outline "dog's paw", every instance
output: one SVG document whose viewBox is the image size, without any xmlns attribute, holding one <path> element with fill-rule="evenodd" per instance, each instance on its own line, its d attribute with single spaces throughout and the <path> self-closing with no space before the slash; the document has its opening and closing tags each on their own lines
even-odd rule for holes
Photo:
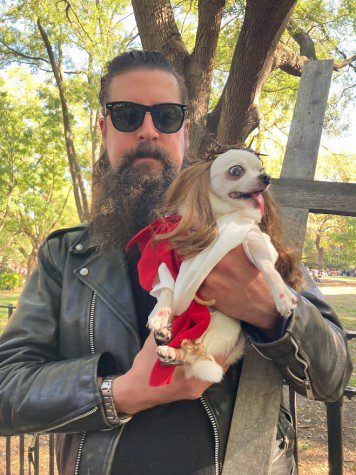
<svg viewBox="0 0 356 475">
<path fill-rule="evenodd" d="M 281 316 L 289 316 L 296 307 L 297 299 L 288 289 L 289 288 L 284 288 L 286 289 L 281 290 L 278 294 L 273 296 L 276 307 Z"/>
<path fill-rule="evenodd" d="M 167 307 L 163 307 L 154 315 L 150 318 L 149 319 L 147 323 L 148 328 L 156 332 L 160 331 L 159 330 L 168 326 L 168 322 L 171 314 L 171 308 Z"/>
<path fill-rule="evenodd" d="M 156 340 L 161 341 L 166 343 L 170 341 L 172 336 L 172 332 L 171 329 L 172 329 L 171 325 L 167 325 L 166 327 L 161 328 L 157 331 L 154 331 L 154 336 Z"/>
<path fill-rule="evenodd" d="M 175 349 L 168 346 L 159 346 L 156 351 L 160 360 L 163 364 L 169 365 L 173 365 L 176 364 L 176 351 Z"/>
</svg>

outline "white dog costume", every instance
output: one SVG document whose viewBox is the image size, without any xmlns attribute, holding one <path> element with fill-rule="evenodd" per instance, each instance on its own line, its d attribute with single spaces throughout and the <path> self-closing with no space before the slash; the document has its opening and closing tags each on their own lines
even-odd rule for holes
<svg viewBox="0 0 356 475">
<path fill-rule="evenodd" d="M 177 275 L 173 276 L 171 271 L 165 262 L 160 263 L 151 288 L 147 289 L 157 299 L 157 303 L 148 318 L 148 326 L 157 333 L 164 331 L 170 336 L 170 322 L 173 317 L 172 337 L 174 342 L 174 318 L 185 313 L 192 303 L 201 284 L 218 262 L 231 250 L 242 244 L 248 258 L 262 273 L 269 287 L 277 309 L 281 315 L 289 316 L 296 305 L 296 300 L 274 267 L 278 254 L 271 242 L 269 236 L 261 231 L 258 225 L 263 215 L 264 205 L 262 194 L 269 184 L 269 176 L 265 174 L 258 157 L 252 152 L 241 149 L 232 149 L 216 157 L 210 169 L 210 199 L 217 225 L 218 237 L 209 248 L 195 256 L 182 261 Z M 206 330 L 195 340 L 183 340 L 178 350 L 169 343 L 156 349 L 160 359 L 157 366 L 173 365 L 183 361 L 186 378 L 194 377 L 213 382 L 220 382 L 223 376 L 223 368 L 214 360 L 217 355 L 227 358 L 226 362 L 231 364 L 237 361 L 243 354 L 244 340 L 239 322 L 210 307 L 210 322 Z M 146 230 L 146 238 L 140 246 L 142 252 L 147 245 L 152 252 L 152 239 L 147 240 L 147 231 L 150 226 L 130 241 L 128 247 L 142 238 Z M 155 232 L 152 228 L 149 234 L 153 237 Z M 184 213 L 183 206 L 180 215 Z"/>
</svg>

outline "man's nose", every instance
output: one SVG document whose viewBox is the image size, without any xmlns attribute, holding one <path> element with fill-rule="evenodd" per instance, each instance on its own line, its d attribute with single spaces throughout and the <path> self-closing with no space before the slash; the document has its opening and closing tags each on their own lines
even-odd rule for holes
<svg viewBox="0 0 356 475">
<path fill-rule="evenodd" d="M 148 112 L 146 112 L 143 123 L 142 124 L 140 128 L 138 129 L 137 134 L 138 139 L 141 143 L 141 141 L 153 142 L 157 141 L 159 137 L 159 133 L 155 127 L 153 121 L 151 114 Z"/>
<path fill-rule="evenodd" d="M 258 177 L 263 183 L 267 185 L 270 184 L 270 177 L 271 179 L 270 175 L 266 174 L 260 174 Z"/>
</svg>

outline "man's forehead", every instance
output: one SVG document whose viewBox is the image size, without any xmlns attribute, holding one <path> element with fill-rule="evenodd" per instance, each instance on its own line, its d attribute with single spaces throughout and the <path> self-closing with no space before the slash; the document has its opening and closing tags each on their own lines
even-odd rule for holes
<svg viewBox="0 0 356 475">
<path fill-rule="evenodd" d="M 178 82 L 174 75 L 165 71 L 156 69 L 154 70 L 138 70 L 126 72 L 116 76 L 111 80 L 108 91 L 108 101 L 130 101 L 150 105 L 162 102 L 181 102 L 181 95 Z"/>
</svg>

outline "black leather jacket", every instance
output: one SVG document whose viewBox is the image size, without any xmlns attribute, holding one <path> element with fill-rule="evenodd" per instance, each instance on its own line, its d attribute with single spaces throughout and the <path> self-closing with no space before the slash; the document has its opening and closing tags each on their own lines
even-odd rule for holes
<svg viewBox="0 0 356 475">
<path fill-rule="evenodd" d="M 5 435 L 42 432 L 61 433 L 57 443 L 60 473 L 109 474 L 113 456 L 123 428 L 113 429 L 106 420 L 96 377 L 127 372 L 141 347 L 132 294 L 124 261 L 120 254 L 99 255 L 91 241 L 87 225 L 56 231 L 47 238 L 40 249 L 37 268 L 29 280 L 20 298 L 17 309 L 0 338 L 0 434 Z M 273 360 L 280 369 L 284 377 L 302 394 L 306 394 L 307 379 L 312 385 L 308 396 L 333 402 L 341 396 L 351 373 L 351 364 L 344 337 L 336 316 L 326 304 L 308 295 L 318 308 L 303 297 L 298 296 L 298 307 L 283 337 L 271 343 L 259 343 L 255 336 L 252 342 L 256 349 Z M 233 366 L 221 384 L 211 386 L 203 396 L 202 402 L 210 417 L 216 424 L 216 444 L 219 451 L 219 464 L 223 460 L 239 373 L 238 367 Z M 293 438 L 293 429 L 284 410 L 282 408 L 277 435 L 287 442 Z"/>
</svg>

